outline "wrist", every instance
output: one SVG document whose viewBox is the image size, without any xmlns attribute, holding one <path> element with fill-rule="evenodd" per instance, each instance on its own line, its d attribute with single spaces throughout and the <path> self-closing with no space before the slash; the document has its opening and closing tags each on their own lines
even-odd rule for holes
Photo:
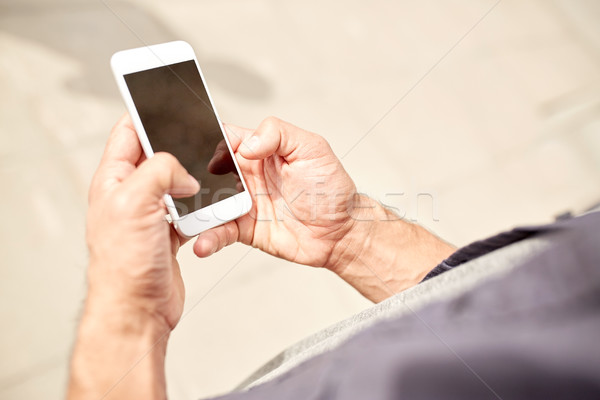
<svg viewBox="0 0 600 400">
<path fill-rule="evenodd" d="M 338 275 L 343 276 L 348 267 L 359 260 L 364 252 L 371 247 L 372 235 L 378 228 L 379 220 L 387 218 L 385 211 L 377 202 L 365 195 L 356 193 L 349 202 L 348 211 L 349 222 L 346 233 L 335 245 L 328 263 L 326 267 L 330 270 Z"/>
<path fill-rule="evenodd" d="M 417 284 L 440 262 L 451 254 L 456 249 L 418 225 L 407 222 L 374 200 L 364 195 L 356 195 L 349 210 L 352 223 L 346 235 L 335 246 L 329 269 L 335 273 L 372 301 L 378 302 L 399 292 Z"/>
<path fill-rule="evenodd" d="M 94 290 L 90 289 L 85 304 L 80 325 L 83 328 L 88 328 L 91 330 L 101 330 L 108 334 L 123 337 L 142 337 L 150 339 L 155 338 L 156 339 L 170 333 L 171 329 L 164 318 L 144 306 L 135 302 L 119 298 L 114 298 L 109 295 L 97 296 L 94 295 Z"/>
<path fill-rule="evenodd" d="M 182 296 L 183 290 L 179 293 L 171 284 L 169 277 L 158 279 L 151 276 L 150 268 L 143 268 L 141 272 L 134 267 L 126 265 L 115 267 L 115 261 L 94 259 L 90 261 L 88 272 L 88 292 L 83 315 L 98 315 L 113 327 L 125 330 L 142 327 L 163 332 L 172 330 L 178 322 L 180 313 L 175 314 L 178 296 Z M 181 309 L 183 305 L 183 299 L 181 299 Z"/>
<path fill-rule="evenodd" d="M 68 398 L 77 399 L 97 398 L 160 399 L 165 398 L 165 384 L 164 365 L 170 329 L 152 318 L 127 311 L 121 306 L 111 305 L 88 298 L 78 331 L 77 339 L 71 363 L 71 372 Z"/>
</svg>

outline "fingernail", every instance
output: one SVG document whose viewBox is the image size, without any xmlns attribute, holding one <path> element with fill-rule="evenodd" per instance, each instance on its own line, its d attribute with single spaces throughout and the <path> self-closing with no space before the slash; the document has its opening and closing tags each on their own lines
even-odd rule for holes
<svg viewBox="0 0 600 400">
<path fill-rule="evenodd" d="M 190 186 L 195 187 L 195 191 L 197 191 L 200 189 L 200 185 L 197 179 L 191 175 L 189 173 L 188 175 L 188 179 L 190 183 Z"/>
<path fill-rule="evenodd" d="M 256 151 L 258 148 L 260 142 L 260 138 L 258 136 L 254 135 L 244 141 L 244 145 L 252 151 Z"/>
</svg>

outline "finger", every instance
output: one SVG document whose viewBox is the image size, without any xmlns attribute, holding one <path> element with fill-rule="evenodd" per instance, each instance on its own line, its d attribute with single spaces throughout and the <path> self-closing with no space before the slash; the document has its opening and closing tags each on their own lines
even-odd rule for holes
<svg viewBox="0 0 600 400">
<path fill-rule="evenodd" d="M 253 131 L 250 129 L 240 127 L 230 124 L 223 124 L 224 129 L 228 139 L 233 152 L 237 151 L 239 146 L 244 140 L 252 135 Z"/>
<path fill-rule="evenodd" d="M 147 157 L 146 157 L 145 153 L 142 152 L 140 156 L 140 157 L 135 164 L 136 168 L 140 166 L 145 160 L 146 162 Z"/>
<path fill-rule="evenodd" d="M 199 257 L 207 257 L 215 253 L 225 247 L 238 241 L 239 237 L 239 229 L 237 224 L 234 220 L 201 233 L 197 238 L 193 248 L 194 253 Z"/>
<path fill-rule="evenodd" d="M 132 192 L 134 196 L 140 197 L 143 194 L 149 194 L 152 199 L 160 200 L 164 194 L 170 194 L 176 196 L 191 196 L 198 192 L 200 188 L 198 181 L 190 175 L 174 156 L 168 153 L 159 152 L 141 164 L 139 168 L 132 173 L 125 183 L 127 188 Z"/>
<path fill-rule="evenodd" d="M 179 233 L 171 223 L 170 228 L 170 232 L 171 250 L 174 255 L 176 255 L 180 248 L 182 246 L 190 240 L 192 238 L 184 236 Z"/>
<path fill-rule="evenodd" d="M 274 154 L 281 156 L 287 161 L 291 161 L 302 145 L 309 143 L 316 138 L 321 138 L 316 135 L 303 130 L 277 118 L 273 117 L 269 117 L 263 120 L 252 136 L 246 139 L 239 147 L 239 151 L 245 158 L 254 160 L 263 159 Z"/>
</svg>

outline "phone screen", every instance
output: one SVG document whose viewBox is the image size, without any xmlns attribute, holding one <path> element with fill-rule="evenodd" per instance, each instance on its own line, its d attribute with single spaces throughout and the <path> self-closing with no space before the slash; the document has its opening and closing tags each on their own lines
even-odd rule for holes
<svg viewBox="0 0 600 400">
<path fill-rule="evenodd" d="M 125 80 L 149 140 L 154 152 L 168 152 L 175 156 L 191 175 L 199 181 L 201 188 L 200 192 L 193 197 L 173 199 L 180 217 L 187 214 L 232 196 L 244 190 L 224 138 L 221 128 L 194 60 L 178 63 L 124 75 Z"/>
</svg>

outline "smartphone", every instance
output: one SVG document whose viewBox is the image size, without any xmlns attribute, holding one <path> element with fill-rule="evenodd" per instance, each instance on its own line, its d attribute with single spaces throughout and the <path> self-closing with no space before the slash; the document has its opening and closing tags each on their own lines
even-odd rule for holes
<svg viewBox="0 0 600 400">
<path fill-rule="evenodd" d="M 168 152 L 175 156 L 191 175 L 199 181 L 201 188 L 197 195 L 185 198 L 174 198 L 165 194 L 165 202 L 170 218 L 178 232 L 187 237 L 192 237 L 206 230 L 237 218 L 247 213 L 252 205 L 251 197 L 213 103 L 192 47 L 184 41 L 177 41 L 116 52 L 111 59 L 111 66 L 124 101 L 131 117 L 145 155 L 149 158 L 156 152 Z"/>
</svg>

